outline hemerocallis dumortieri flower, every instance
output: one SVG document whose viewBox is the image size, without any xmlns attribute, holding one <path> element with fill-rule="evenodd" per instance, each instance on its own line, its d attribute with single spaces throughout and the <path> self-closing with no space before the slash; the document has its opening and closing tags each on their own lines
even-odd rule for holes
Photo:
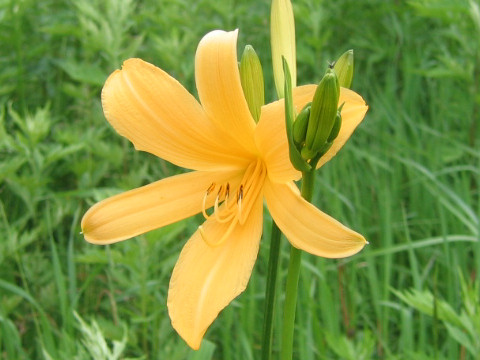
<svg viewBox="0 0 480 360">
<path fill-rule="evenodd" d="M 127 239 L 202 212 L 206 220 L 186 243 L 174 268 L 168 293 L 168 310 L 173 326 L 193 349 L 199 348 L 204 333 L 223 308 L 245 289 L 258 253 L 263 223 L 263 202 L 264 198 L 273 218 L 293 246 L 322 257 L 337 258 L 353 255 L 362 249 L 366 242 L 362 236 L 344 226 L 303 199 L 294 183 L 302 175 L 290 164 L 285 126 L 283 100 L 263 106 L 258 124 L 252 118 L 242 90 L 238 67 L 236 48 L 237 32 L 212 31 L 201 40 L 195 58 L 196 82 L 200 103 L 178 82 L 162 70 L 139 59 L 128 60 L 108 78 L 102 92 L 102 104 L 106 118 L 119 134 L 129 139 L 137 149 L 149 152 L 174 164 L 194 171 L 170 177 L 107 199 L 95 205 L 84 215 L 81 226 L 86 240 L 95 244 L 109 244 Z M 344 103 L 342 128 L 332 147 L 320 162 L 320 166 L 334 156 L 364 117 L 367 107 L 361 97 L 348 89 L 341 89 L 340 103 Z M 292 93 L 297 111 L 313 98 L 316 85 L 296 87 Z"/>
</svg>

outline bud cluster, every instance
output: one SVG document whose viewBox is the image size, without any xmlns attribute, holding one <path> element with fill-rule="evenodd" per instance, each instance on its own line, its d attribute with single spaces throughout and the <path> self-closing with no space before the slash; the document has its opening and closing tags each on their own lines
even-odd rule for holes
<svg viewBox="0 0 480 360">
<path fill-rule="evenodd" d="M 314 168 L 321 157 L 330 149 L 340 130 L 342 121 L 341 111 L 343 104 L 339 107 L 340 86 L 349 87 L 351 84 L 353 76 L 353 51 L 349 50 L 342 55 L 337 62 L 328 69 L 317 87 L 312 101 L 305 106 L 296 117 L 293 114 L 293 121 L 287 121 L 287 129 L 289 143 L 290 155 L 293 164 L 295 168 L 301 171 L 307 167 Z M 292 128 L 288 128 L 289 124 Z M 293 152 L 295 156 L 291 156 Z"/>
</svg>

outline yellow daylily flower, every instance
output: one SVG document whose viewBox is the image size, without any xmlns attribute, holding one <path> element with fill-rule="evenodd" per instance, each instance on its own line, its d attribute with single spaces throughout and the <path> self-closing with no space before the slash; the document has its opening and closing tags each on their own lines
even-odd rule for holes
<svg viewBox="0 0 480 360">
<path fill-rule="evenodd" d="M 262 231 L 264 198 L 273 218 L 293 246 L 319 256 L 334 258 L 349 256 L 361 250 L 366 242 L 362 236 L 344 226 L 303 199 L 293 181 L 300 179 L 300 173 L 293 168 L 289 159 L 284 117 L 284 100 L 263 106 L 258 124 L 253 120 L 243 93 L 238 69 L 236 47 L 237 31 L 227 32 L 217 30 L 206 35 L 199 44 L 195 57 L 196 82 L 200 103 L 179 83 L 162 70 L 139 59 L 129 59 L 108 78 L 102 92 L 102 104 L 106 118 L 119 134 L 129 139 L 137 149 L 149 152 L 174 164 L 194 171 L 170 177 L 112 197 L 94 205 L 83 217 L 81 225 L 86 240 L 94 244 L 112 244 L 172 223 L 202 212 L 206 219 L 185 245 L 174 268 L 168 292 L 168 311 L 174 328 L 192 348 L 198 349 L 204 333 L 223 308 L 245 289 L 257 256 Z M 341 89 L 340 102 L 344 103 L 342 128 L 330 151 L 322 159 L 320 166 L 334 156 L 363 118 L 367 108 L 363 99 L 349 89 Z M 313 98 L 316 85 L 296 87 L 293 92 L 295 107 L 299 110 Z"/>
</svg>

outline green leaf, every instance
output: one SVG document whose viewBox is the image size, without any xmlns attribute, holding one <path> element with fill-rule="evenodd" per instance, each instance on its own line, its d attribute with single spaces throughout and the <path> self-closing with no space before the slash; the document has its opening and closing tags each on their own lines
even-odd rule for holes
<svg viewBox="0 0 480 360">
<path fill-rule="evenodd" d="M 64 61 L 58 61 L 57 64 L 61 68 L 73 79 L 80 82 L 99 86 L 103 86 L 104 83 L 108 75 L 98 66 L 94 64 L 77 63 L 73 60 L 66 60 Z"/>
</svg>

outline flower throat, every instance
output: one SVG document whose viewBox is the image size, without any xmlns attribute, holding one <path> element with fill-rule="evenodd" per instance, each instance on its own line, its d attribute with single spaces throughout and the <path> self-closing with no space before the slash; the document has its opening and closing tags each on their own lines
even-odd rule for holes
<svg viewBox="0 0 480 360">
<path fill-rule="evenodd" d="M 237 224 L 243 225 L 248 217 L 252 208 L 262 189 L 266 174 L 266 168 L 262 160 L 259 159 L 249 164 L 242 178 L 241 182 L 237 185 L 233 185 L 229 182 L 222 184 L 212 183 L 205 192 L 202 205 L 202 212 L 206 220 L 213 218 L 219 223 L 229 223 L 228 229 L 219 241 L 213 241 L 206 236 L 203 226 L 199 226 L 200 234 L 207 245 L 214 247 L 222 245 L 228 238 Z M 207 214 L 207 202 L 216 193 L 213 212 L 211 215 Z"/>
</svg>

